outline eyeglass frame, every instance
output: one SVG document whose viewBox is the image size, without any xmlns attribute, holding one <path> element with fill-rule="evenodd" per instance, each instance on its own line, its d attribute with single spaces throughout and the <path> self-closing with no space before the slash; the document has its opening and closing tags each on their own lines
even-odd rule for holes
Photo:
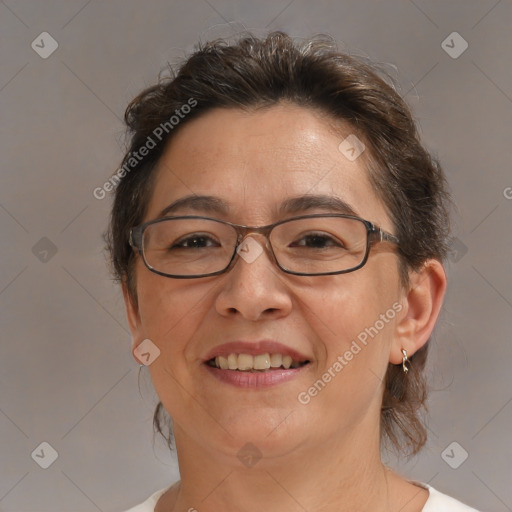
<svg viewBox="0 0 512 512">
<path fill-rule="evenodd" d="M 182 216 L 168 216 L 148 221 L 130 229 L 129 240 L 130 246 L 140 254 L 146 267 L 152 272 L 162 276 L 177 279 L 189 279 L 215 276 L 227 272 L 235 259 L 239 247 L 248 235 L 254 233 L 262 234 L 266 239 L 269 252 L 278 268 L 287 274 L 311 277 L 349 273 L 361 269 L 367 262 L 371 247 L 378 243 L 387 242 L 399 245 L 398 237 L 384 230 L 379 226 L 365 219 L 354 215 L 329 213 L 331 214 L 315 214 L 303 215 L 284 219 L 274 223 L 263 226 L 246 226 L 219 219 L 203 216 L 186 215 Z M 317 218 L 332 217 L 352 219 L 362 222 L 366 228 L 366 247 L 364 257 L 360 264 L 355 267 L 345 270 L 311 274 L 291 271 L 282 266 L 275 255 L 270 238 L 270 234 L 275 227 L 291 221 L 309 218 Z M 151 225 L 174 219 L 200 219 L 212 221 L 231 226 L 237 231 L 237 240 L 233 254 L 225 268 L 212 273 L 193 275 L 177 275 L 161 272 L 150 266 L 146 259 L 143 247 L 143 237 L 145 229 Z"/>
</svg>

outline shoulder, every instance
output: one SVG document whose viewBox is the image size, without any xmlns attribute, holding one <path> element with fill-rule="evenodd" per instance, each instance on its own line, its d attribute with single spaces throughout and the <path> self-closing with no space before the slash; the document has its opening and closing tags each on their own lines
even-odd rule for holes
<svg viewBox="0 0 512 512">
<path fill-rule="evenodd" d="M 429 485 L 427 484 L 421 484 L 421 486 L 429 490 L 429 497 L 422 510 L 422 512 L 478 512 L 477 510 L 466 505 L 461 502 L 438 491 Z"/>
<path fill-rule="evenodd" d="M 155 507 L 159 499 L 168 489 L 167 487 L 156 492 L 150 496 L 147 500 L 140 504 L 127 510 L 123 512 L 154 512 Z"/>
<path fill-rule="evenodd" d="M 413 482 L 416 484 L 429 490 L 429 497 L 422 511 L 423 512 L 480 512 L 475 509 L 468 506 L 459 501 L 444 494 L 438 491 L 429 485 L 418 482 Z M 168 489 L 164 488 L 154 493 L 144 502 L 124 512 L 154 512 L 154 509 L 159 499 Z"/>
</svg>

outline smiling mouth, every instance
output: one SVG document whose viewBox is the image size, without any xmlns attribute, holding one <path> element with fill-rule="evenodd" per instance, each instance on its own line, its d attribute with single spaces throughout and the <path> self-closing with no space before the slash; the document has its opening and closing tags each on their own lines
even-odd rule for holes
<svg viewBox="0 0 512 512">
<path fill-rule="evenodd" d="M 208 365 L 221 370 L 231 370 L 243 372 L 267 372 L 280 369 L 296 369 L 309 363 L 309 360 L 301 361 L 293 360 L 291 356 L 277 353 L 272 354 L 266 353 L 255 355 L 232 353 L 226 356 L 218 356 L 213 358 L 206 362 Z"/>
</svg>

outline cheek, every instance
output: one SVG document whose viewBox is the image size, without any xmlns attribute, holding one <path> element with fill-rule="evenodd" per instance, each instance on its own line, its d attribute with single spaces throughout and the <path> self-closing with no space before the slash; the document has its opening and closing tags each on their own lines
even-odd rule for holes
<svg viewBox="0 0 512 512">
<path fill-rule="evenodd" d="M 313 416 L 323 415 L 325 422 L 343 428 L 364 417 L 370 410 L 374 412 L 379 410 L 383 380 L 388 366 L 390 345 L 393 338 L 396 314 L 393 304 L 397 304 L 398 297 L 389 286 L 382 287 L 375 280 L 367 281 L 356 279 L 355 273 L 352 279 L 341 279 L 337 286 L 327 287 L 318 296 L 312 293 L 308 296 L 308 302 L 302 310 L 309 328 L 316 339 L 314 344 L 322 350 L 309 387 L 302 390 L 299 400 L 301 404 L 309 404 L 313 407 L 309 410 Z"/>
<path fill-rule="evenodd" d="M 189 390 L 194 389 L 193 373 L 190 368 L 198 362 L 192 357 L 195 334 L 202 324 L 211 300 L 212 287 L 183 280 L 172 280 L 156 275 L 154 279 L 152 275 L 138 285 L 141 320 L 145 337 L 149 338 L 160 350 L 160 354 L 148 368 L 156 392 L 167 411 L 171 411 L 178 421 L 190 414 L 191 400 Z"/>
<path fill-rule="evenodd" d="M 301 313 L 307 320 L 309 327 L 318 339 L 316 345 L 322 349 L 323 353 L 317 355 L 321 365 L 331 365 L 338 357 L 346 354 L 352 366 L 356 366 L 356 362 L 367 365 L 374 359 L 387 361 L 389 347 L 392 337 L 396 313 L 395 309 L 399 295 L 396 286 L 391 286 L 391 281 L 382 277 L 382 273 L 368 265 L 365 272 L 342 275 L 327 280 L 320 286 L 312 287 L 310 293 L 306 294 Z M 390 268 L 391 277 L 393 273 Z"/>
<path fill-rule="evenodd" d="M 188 342 L 201 323 L 200 319 L 204 316 L 211 291 L 211 287 L 205 287 L 203 283 L 194 283 L 184 280 L 173 280 L 157 275 L 151 275 L 138 285 L 141 321 L 146 337 L 150 338 L 160 349 L 164 355 L 168 355 L 167 360 L 178 361 L 173 355 L 184 352 Z"/>
</svg>

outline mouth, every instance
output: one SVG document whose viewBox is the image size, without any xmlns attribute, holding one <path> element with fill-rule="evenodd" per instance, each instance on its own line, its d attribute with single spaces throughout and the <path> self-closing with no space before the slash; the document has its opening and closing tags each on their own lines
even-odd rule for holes
<svg viewBox="0 0 512 512">
<path fill-rule="evenodd" d="M 243 353 L 230 353 L 226 355 L 214 357 L 205 362 L 208 366 L 222 370 L 226 370 L 250 373 L 265 373 L 280 370 L 296 369 L 309 364 L 309 360 L 305 360 L 293 359 L 289 354 L 273 353 L 263 353 L 254 355 Z"/>
<path fill-rule="evenodd" d="M 211 349 L 205 356 L 203 360 L 203 368 L 207 370 L 208 374 L 225 384 L 244 389 L 266 389 L 292 381 L 303 375 L 313 363 L 311 357 L 289 346 L 271 339 L 264 339 L 250 342 L 240 340 L 229 342 Z"/>
</svg>

